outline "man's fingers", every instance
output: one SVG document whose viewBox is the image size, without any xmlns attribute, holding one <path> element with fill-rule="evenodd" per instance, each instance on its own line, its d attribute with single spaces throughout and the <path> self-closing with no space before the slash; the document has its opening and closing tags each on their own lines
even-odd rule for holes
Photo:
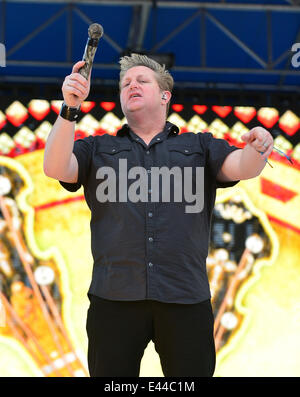
<svg viewBox="0 0 300 397">
<path fill-rule="evenodd" d="M 266 143 L 262 139 L 258 138 L 253 141 L 252 142 L 253 147 L 257 150 L 260 151 L 265 152 L 267 147 L 270 146 Z"/>
<path fill-rule="evenodd" d="M 70 93 L 70 89 L 75 89 L 81 93 L 81 95 L 85 95 L 86 93 L 86 87 L 85 83 L 83 86 L 81 82 L 76 80 L 76 79 L 71 78 L 67 81 L 66 86 Z"/>
<path fill-rule="evenodd" d="M 85 63 L 85 61 L 80 61 L 75 64 L 74 65 L 72 69 L 72 73 L 78 73 L 78 71 L 82 68 Z"/>
<path fill-rule="evenodd" d="M 85 62 L 86 61 L 78 61 L 73 67 L 71 76 L 77 76 L 79 80 L 80 81 L 85 85 L 87 86 L 87 80 L 79 73 L 80 69 L 84 66 Z"/>
<path fill-rule="evenodd" d="M 268 137 L 264 136 L 259 136 L 258 138 L 253 141 L 253 144 L 257 151 L 258 150 L 264 152 L 265 152 L 269 149 L 270 145 L 273 145 L 273 141 Z"/>
<path fill-rule="evenodd" d="M 241 136 L 241 138 L 244 142 L 248 143 L 252 142 L 253 138 L 253 131 L 251 130 Z"/>
<path fill-rule="evenodd" d="M 263 156 L 262 154 L 263 159 L 267 159 L 269 157 L 273 150 L 273 143 L 269 144 L 269 145 L 267 149 L 263 154 Z"/>
<path fill-rule="evenodd" d="M 88 80 L 79 73 L 80 69 L 84 66 L 85 62 L 86 61 L 79 61 L 73 66 L 72 73 L 69 77 L 71 77 L 78 80 L 79 81 L 86 87 L 90 86 L 91 78 L 92 68 L 89 73 Z"/>
<path fill-rule="evenodd" d="M 85 61 L 79 61 L 75 63 L 72 69 L 72 73 L 70 75 L 66 76 L 63 84 L 62 89 L 64 100 L 67 105 L 72 107 L 76 107 L 86 99 L 89 93 L 90 82 L 89 82 L 79 73 L 80 69 L 85 65 Z"/>
<path fill-rule="evenodd" d="M 74 87 L 68 87 L 70 88 L 66 88 L 66 91 L 65 89 L 66 94 L 70 95 L 70 94 L 74 95 L 79 98 L 83 97 L 81 96 L 83 95 L 81 91 Z"/>
<path fill-rule="evenodd" d="M 87 88 L 89 85 L 89 83 L 80 73 L 76 72 L 68 76 L 67 76 L 65 80 L 70 83 L 75 83 L 76 81 L 84 87 Z"/>
<path fill-rule="evenodd" d="M 271 135 L 268 131 L 261 127 L 256 127 L 241 136 L 241 139 L 245 142 L 253 147 L 256 151 L 261 153 L 262 159 L 265 160 L 269 157 L 272 152 L 273 148 L 273 139 Z"/>
<path fill-rule="evenodd" d="M 248 142 L 249 136 L 248 132 L 244 134 L 241 136 L 241 138 L 244 142 Z"/>
</svg>

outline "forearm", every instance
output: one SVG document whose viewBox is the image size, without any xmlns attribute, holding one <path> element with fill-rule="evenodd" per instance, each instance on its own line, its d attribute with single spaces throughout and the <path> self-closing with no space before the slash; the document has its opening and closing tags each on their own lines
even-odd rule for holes
<svg viewBox="0 0 300 397">
<path fill-rule="evenodd" d="M 71 122 L 65 119 L 60 116 L 59 115 L 47 139 L 44 155 L 44 163 L 43 165 L 45 174 L 50 177 L 58 179 L 62 172 L 67 169 L 70 163 L 71 157 L 73 151 L 74 143 L 75 126 L 75 122 Z"/>
</svg>

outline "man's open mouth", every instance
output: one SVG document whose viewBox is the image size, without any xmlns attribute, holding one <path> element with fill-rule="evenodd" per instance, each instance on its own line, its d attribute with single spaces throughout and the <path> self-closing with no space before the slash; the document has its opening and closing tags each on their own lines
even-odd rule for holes
<svg viewBox="0 0 300 397">
<path fill-rule="evenodd" d="M 129 99 L 141 97 L 141 95 L 137 94 L 134 94 L 130 95 Z"/>
</svg>

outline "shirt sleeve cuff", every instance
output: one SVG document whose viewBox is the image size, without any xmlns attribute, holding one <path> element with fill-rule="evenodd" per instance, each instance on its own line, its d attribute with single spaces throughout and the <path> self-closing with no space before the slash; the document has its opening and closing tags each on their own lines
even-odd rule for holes
<svg viewBox="0 0 300 397">
<path fill-rule="evenodd" d="M 65 189 L 71 192 L 75 192 L 80 188 L 82 184 L 81 182 L 82 178 L 82 174 L 81 163 L 78 158 L 78 155 L 76 155 L 76 151 L 74 150 L 73 152 L 77 159 L 78 165 L 78 179 L 76 183 L 71 183 L 60 181 L 59 182 Z"/>
<path fill-rule="evenodd" d="M 222 161 L 220 161 L 216 169 L 216 188 L 226 188 L 231 187 L 235 185 L 239 182 L 239 180 L 227 181 L 219 181 L 217 178 L 217 176 L 227 156 L 234 151 L 239 149 L 238 147 L 234 146 L 230 146 L 227 148 L 227 152 L 226 154 L 223 158 Z"/>
</svg>

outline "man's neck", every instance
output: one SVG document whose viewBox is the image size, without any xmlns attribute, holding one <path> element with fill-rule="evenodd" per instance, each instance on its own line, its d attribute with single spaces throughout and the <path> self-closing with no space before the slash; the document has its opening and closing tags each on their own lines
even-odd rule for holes
<svg viewBox="0 0 300 397">
<path fill-rule="evenodd" d="M 153 138 L 155 136 L 159 133 L 162 132 L 165 126 L 166 121 L 164 118 L 157 120 L 149 120 L 149 116 L 146 120 L 146 118 L 142 120 L 134 119 L 127 120 L 128 124 L 132 131 L 142 139 L 143 139 L 146 144 L 148 145 Z"/>
</svg>

